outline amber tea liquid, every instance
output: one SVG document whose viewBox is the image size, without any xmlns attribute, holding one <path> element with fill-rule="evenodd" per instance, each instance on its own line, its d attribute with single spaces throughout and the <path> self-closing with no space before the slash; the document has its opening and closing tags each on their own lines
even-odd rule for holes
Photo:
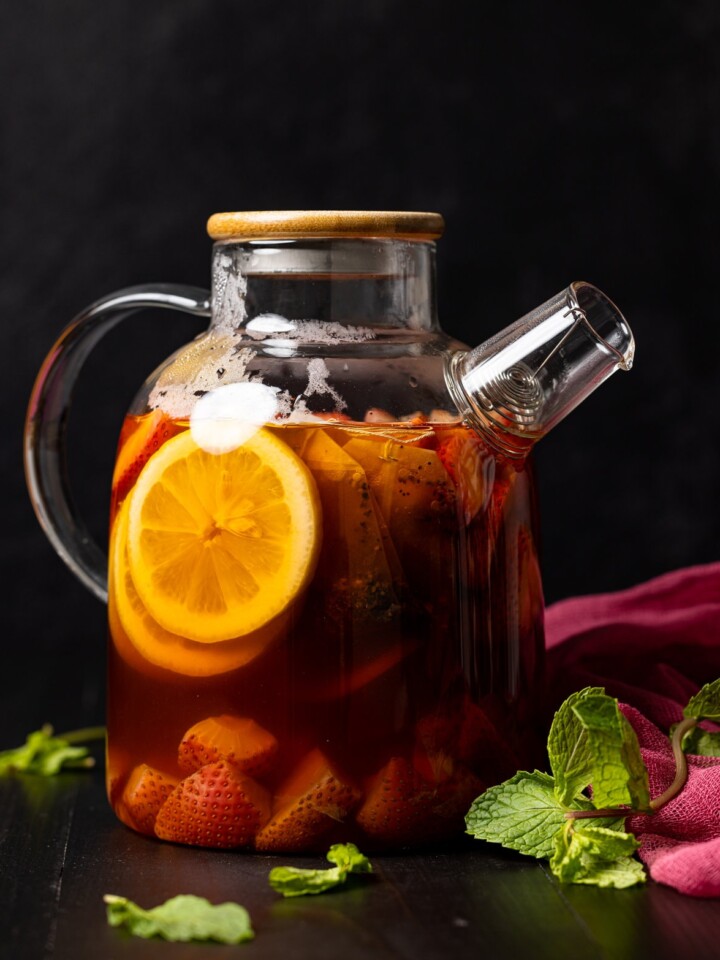
<svg viewBox="0 0 720 960">
<path fill-rule="evenodd" d="M 127 419 L 122 431 L 113 494 L 111 561 L 108 732 L 108 792 L 116 813 L 131 829 L 181 843 L 285 852 L 326 850 L 331 842 L 354 841 L 365 851 L 411 847 L 460 835 L 469 804 L 482 790 L 533 761 L 533 697 L 542 645 L 542 599 L 535 535 L 530 516 L 532 475 L 527 466 L 490 455 L 476 435 L 458 423 L 362 423 L 333 421 L 265 427 L 300 459 L 313 479 L 319 506 L 319 539 L 311 574 L 298 595 L 268 624 L 246 636 L 206 645 L 156 625 L 134 590 L 121 556 L 125 505 L 142 470 L 163 446 L 189 427 L 156 413 Z M 223 482 L 243 485 L 242 475 Z"/>
</svg>

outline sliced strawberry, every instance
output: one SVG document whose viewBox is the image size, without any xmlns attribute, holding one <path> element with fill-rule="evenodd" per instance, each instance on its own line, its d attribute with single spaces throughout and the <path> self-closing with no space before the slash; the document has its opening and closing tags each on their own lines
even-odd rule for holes
<svg viewBox="0 0 720 960">
<path fill-rule="evenodd" d="M 394 844 L 421 843 L 426 839 L 426 829 L 432 817 L 432 805 L 436 792 L 419 775 L 412 765 L 403 757 L 393 757 L 370 781 L 366 798 L 356 817 L 357 824 L 372 838 Z"/>
<path fill-rule="evenodd" d="M 142 832 L 152 834 L 159 811 L 178 783 L 177 779 L 145 764 L 141 764 L 133 769 L 122 793 L 121 802 L 130 816 L 135 827 Z"/>
<path fill-rule="evenodd" d="M 243 773 L 252 777 L 259 777 L 269 769 L 278 750 L 278 743 L 275 737 L 252 719 L 230 715 L 221 715 L 203 720 L 191 727 L 184 735 L 178 750 L 178 765 L 184 771 L 189 773 L 205 765 L 222 760 L 228 760 Z"/>
<path fill-rule="evenodd" d="M 181 781 L 162 806 L 155 823 L 155 833 L 161 839 L 203 847 L 232 848 L 250 844 L 256 832 L 268 819 L 270 806 L 268 792 L 254 781 L 244 776 L 231 764 L 224 760 L 206 765 Z"/>
<path fill-rule="evenodd" d="M 121 433 L 113 483 L 113 502 L 116 508 L 124 500 L 134 485 L 141 471 L 152 455 L 168 440 L 180 432 L 182 428 L 161 411 L 157 410 L 135 421 L 128 420 Z"/>
<path fill-rule="evenodd" d="M 428 783 L 406 759 L 399 757 L 392 758 L 373 779 L 364 802 L 357 815 L 357 823 L 371 838 L 395 845 L 417 845 L 448 838 L 462 829 L 463 818 L 474 798 L 483 792 L 484 784 L 467 769 L 458 765 L 446 755 L 439 754 L 434 757 L 438 765 L 429 772 L 436 782 Z"/>
<path fill-rule="evenodd" d="M 477 436 L 463 426 L 439 433 L 443 438 L 437 449 L 438 456 L 455 485 L 463 510 L 465 521 L 468 525 L 486 505 L 489 487 L 492 482 L 492 473 L 488 474 L 486 464 L 495 459 L 484 447 Z"/>
<path fill-rule="evenodd" d="M 255 839 L 256 849 L 266 851 L 299 852 L 316 848 L 322 837 L 343 820 L 360 799 L 360 791 L 343 777 L 319 749 L 315 749 L 305 756 L 289 779 L 279 789 L 274 806 L 272 819 L 258 833 Z"/>
</svg>

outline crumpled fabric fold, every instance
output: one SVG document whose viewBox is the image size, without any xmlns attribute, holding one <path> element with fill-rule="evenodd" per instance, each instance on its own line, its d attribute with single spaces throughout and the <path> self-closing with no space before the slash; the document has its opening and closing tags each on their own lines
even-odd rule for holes
<svg viewBox="0 0 720 960">
<path fill-rule="evenodd" d="M 608 694 L 617 697 L 636 732 L 649 776 L 651 798 L 660 795 L 673 781 L 676 767 L 667 731 L 683 718 L 683 707 L 700 686 L 720 677 L 720 562 L 678 570 L 623 591 L 562 600 L 548 608 L 546 616 L 547 676 L 548 706 L 552 711 L 571 693 L 589 685 L 603 686 Z M 626 826 L 640 839 L 639 855 L 654 880 L 696 897 L 720 897 L 720 758 L 688 756 L 688 780 L 681 793 L 654 814 L 629 817 Z"/>
</svg>

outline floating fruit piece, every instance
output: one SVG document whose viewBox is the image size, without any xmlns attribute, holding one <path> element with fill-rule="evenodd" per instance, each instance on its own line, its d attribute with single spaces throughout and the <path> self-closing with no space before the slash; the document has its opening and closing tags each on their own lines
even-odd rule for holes
<svg viewBox="0 0 720 960">
<path fill-rule="evenodd" d="M 252 719 L 230 715 L 221 715 L 203 720 L 191 727 L 184 735 L 178 750 L 178 765 L 184 772 L 191 772 L 209 763 L 225 760 L 231 763 L 243 773 L 252 777 L 260 776 L 269 769 L 277 752 L 278 743 L 275 737 Z"/>
<path fill-rule="evenodd" d="M 258 833 L 255 839 L 255 849 L 263 851 L 296 852 L 316 849 L 324 836 L 336 825 L 343 822 L 360 797 L 360 791 L 343 777 L 318 748 L 314 749 L 300 763 L 289 779 L 278 790 L 271 820 Z"/>
<path fill-rule="evenodd" d="M 129 502 L 128 551 L 131 580 L 152 618 L 170 632 L 201 643 L 224 641 L 252 633 L 277 617 L 298 597 L 312 574 L 320 541 L 320 511 L 315 483 L 308 469 L 286 444 L 264 428 L 259 428 L 240 447 L 213 456 L 198 446 L 188 430 L 169 441 L 152 457 L 140 475 Z"/>
<path fill-rule="evenodd" d="M 416 599 L 424 604 L 438 598 L 439 585 L 447 582 L 447 570 L 453 562 L 451 536 L 456 529 L 456 495 L 454 485 L 435 451 L 366 432 L 362 438 L 355 434 L 342 450 L 357 461 L 364 470 L 379 511 L 387 526 L 405 576 Z M 448 595 L 444 602 L 449 604 L 452 598 Z"/>
<path fill-rule="evenodd" d="M 154 672 L 152 667 L 186 676 L 213 676 L 231 671 L 247 664 L 259 656 L 282 632 L 287 622 L 287 614 L 282 614 L 270 623 L 248 635 L 221 643 L 208 644 L 195 642 L 166 630 L 152 618 L 137 594 L 129 569 L 127 554 L 128 501 L 121 506 L 115 521 L 110 544 L 110 565 L 109 616 L 110 630 L 115 646 L 123 660 L 140 673 Z"/>
<path fill-rule="evenodd" d="M 315 478 L 322 506 L 324 534 L 317 567 L 307 599 L 304 631 L 297 641 L 294 656 L 303 663 L 313 663 L 307 678 L 308 696 L 313 697 L 325 687 L 337 689 L 337 679 L 346 677 L 350 670 L 357 671 L 384 656 L 397 641 L 404 577 L 385 523 L 376 507 L 364 470 L 333 438 L 341 434 L 341 428 L 313 427 L 304 428 L 282 428 L 281 433 L 303 459 Z"/>
<path fill-rule="evenodd" d="M 367 423 L 391 423 L 396 421 L 396 417 L 384 409 L 375 407 L 368 408 L 364 416 L 364 421 Z"/>
<path fill-rule="evenodd" d="M 435 408 L 430 411 L 429 418 L 430 422 L 437 423 L 456 423 L 459 425 L 461 421 L 461 417 L 457 410 L 450 411 L 440 408 Z"/>
<path fill-rule="evenodd" d="M 487 506 L 487 502 L 493 483 L 495 458 L 486 451 L 478 437 L 465 428 L 460 427 L 450 430 L 443 430 L 440 435 L 442 439 L 438 445 L 437 454 L 455 486 L 463 508 L 465 523 L 469 524 L 479 512 Z"/>
<path fill-rule="evenodd" d="M 161 839 L 203 847 L 232 848 L 250 844 L 256 832 L 268 820 L 270 807 L 268 792 L 253 780 L 243 775 L 231 764 L 224 760 L 205 766 L 179 782 L 162 807 L 155 822 L 155 834 Z"/>
<path fill-rule="evenodd" d="M 385 675 L 419 647 L 417 641 L 410 640 L 406 643 L 397 643 L 376 658 L 361 665 L 347 674 L 342 674 L 318 681 L 308 680 L 304 682 L 299 694 L 302 699 L 322 701 L 351 696 Z"/>
<path fill-rule="evenodd" d="M 162 806 L 178 784 L 178 780 L 146 764 L 141 764 L 132 770 L 121 797 L 121 803 L 131 818 L 136 829 L 144 833 L 153 834 L 156 818 Z"/>
<path fill-rule="evenodd" d="M 436 765 L 427 772 L 434 782 L 429 782 L 403 757 L 393 757 L 371 780 L 365 800 L 356 817 L 357 824 L 371 837 L 389 844 L 402 845 L 417 845 L 447 838 L 461 830 L 463 818 L 471 803 L 486 787 L 469 769 L 455 763 L 448 755 L 437 754 Z"/>
<path fill-rule="evenodd" d="M 288 431 L 287 440 L 299 454 L 312 473 L 320 496 L 325 524 L 325 533 L 317 576 L 330 586 L 343 579 L 347 584 L 371 582 L 373 593 L 366 596 L 370 616 L 376 608 L 381 619 L 385 619 L 385 608 L 395 604 L 393 577 L 401 575 L 399 569 L 392 569 L 397 561 L 383 521 L 376 510 L 364 468 L 332 438 L 343 431 L 318 428 Z M 353 615 L 362 614 L 361 610 L 353 609 Z"/>
<path fill-rule="evenodd" d="M 114 471 L 112 500 L 116 506 L 123 501 L 134 485 L 141 471 L 152 455 L 162 446 L 165 441 L 176 435 L 183 428 L 159 409 L 143 416 L 127 420 L 120 435 L 117 458 Z"/>
<path fill-rule="evenodd" d="M 370 781 L 364 801 L 355 818 L 358 825 L 371 837 L 391 844 L 420 843 L 425 839 L 425 830 L 432 817 L 431 806 L 436 794 L 420 777 L 411 763 L 401 757 L 393 757 Z"/>
</svg>

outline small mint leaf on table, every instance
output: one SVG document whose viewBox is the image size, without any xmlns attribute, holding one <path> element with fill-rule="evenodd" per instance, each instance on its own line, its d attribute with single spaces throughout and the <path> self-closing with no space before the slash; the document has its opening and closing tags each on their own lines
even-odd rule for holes
<svg viewBox="0 0 720 960">
<path fill-rule="evenodd" d="M 572 709 L 587 734 L 587 742 L 592 757 L 590 782 L 593 790 L 593 803 L 596 808 L 613 807 L 627 805 L 638 810 L 649 810 L 650 801 L 647 771 L 641 755 L 637 737 L 632 727 L 620 710 L 616 699 L 603 694 L 592 694 L 573 704 Z"/>
<path fill-rule="evenodd" d="M 335 887 L 345 882 L 351 873 L 372 873 L 372 867 L 368 858 L 361 853 L 354 843 L 332 845 L 326 858 L 334 867 L 322 869 L 311 869 L 281 866 L 271 869 L 269 876 L 269 881 L 274 890 L 286 897 L 319 894 Z"/>
<path fill-rule="evenodd" d="M 248 912 L 239 904 L 227 902 L 215 906 L 205 899 L 191 895 L 177 896 L 156 907 L 146 910 L 126 898 L 107 894 L 103 899 L 106 904 L 108 924 L 115 927 L 122 927 L 135 936 L 146 939 L 158 936 L 169 941 L 215 941 L 227 944 L 236 944 L 253 939 L 254 934 Z"/>
<path fill-rule="evenodd" d="M 40 730 L 30 733 L 22 746 L 0 752 L 0 775 L 15 772 L 22 772 L 45 776 L 53 776 L 66 769 L 87 768 L 95 764 L 86 746 L 78 745 L 80 740 L 95 740 L 105 736 L 104 728 L 89 728 L 55 737 L 52 726 L 44 725 Z"/>
<path fill-rule="evenodd" d="M 591 782 L 593 763 L 593 756 L 587 730 L 580 722 L 574 711 L 574 707 L 589 697 L 604 694 L 604 689 L 600 687 L 588 687 L 569 696 L 559 708 L 555 714 L 548 737 L 547 749 L 555 784 L 555 794 L 559 803 L 568 806 Z"/>
<path fill-rule="evenodd" d="M 521 771 L 509 780 L 486 791 L 473 802 L 466 817 L 467 833 L 478 839 L 499 843 L 506 847 L 528 855 L 547 858 L 553 854 L 553 836 L 569 822 L 565 818 L 565 810 L 555 797 L 553 777 L 539 771 L 532 773 Z"/>
<path fill-rule="evenodd" d="M 689 701 L 683 712 L 685 717 L 699 720 L 703 719 L 720 722 L 720 678 L 707 684 L 695 695 Z"/>
</svg>

